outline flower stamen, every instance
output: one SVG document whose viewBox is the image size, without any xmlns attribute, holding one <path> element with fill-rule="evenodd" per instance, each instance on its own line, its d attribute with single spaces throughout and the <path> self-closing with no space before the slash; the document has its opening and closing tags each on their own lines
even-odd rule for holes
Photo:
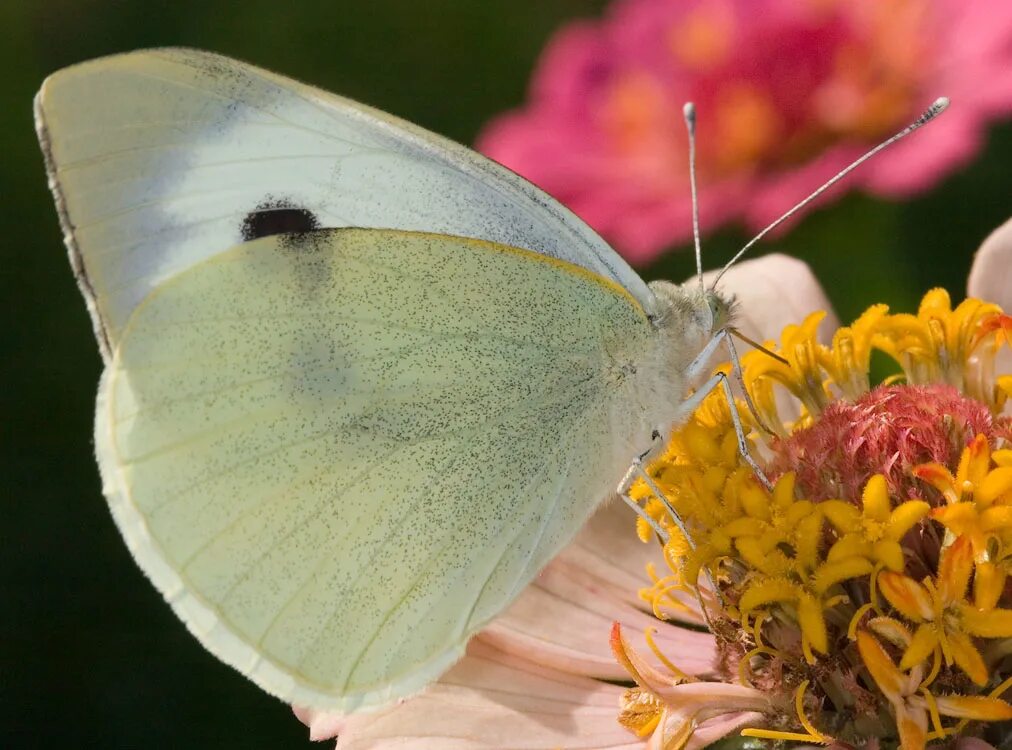
<svg viewBox="0 0 1012 750">
<path fill-rule="evenodd" d="M 805 693 L 810 682 L 807 678 L 798 687 L 795 693 L 795 708 L 799 721 L 809 734 L 814 740 L 823 744 L 829 744 L 832 738 L 825 736 L 816 730 L 814 726 L 808 718 L 804 709 L 803 701 Z"/>
<path fill-rule="evenodd" d="M 851 618 L 848 626 L 847 633 L 849 641 L 856 641 L 856 637 L 857 628 L 864 615 L 873 610 L 878 611 L 874 602 L 870 602 L 859 607 Z"/>
<path fill-rule="evenodd" d="M 941 718 L 935 698 L 927 688 L 922 686 L 919 691 L 924 697 L 928 707 L 928 713 L 935 732 L 927 734 L 927 739 L 942 738 L 946 736 L 947 730 L 941 725 Z"/>
<path fill-rule="evenodd" d="M 827 745 L 833 742 L 833 739 L 818 732 L 805 713 L 803 704 L 805 692 L 809 684 L 809 680 L 805 679 L 798 687 L 795 692 L 794 703 L 797 718 L 807 733 L 801 733 L 755 728 L 744 729 L 740 732 L 741 736 L 754 738 L 817 743 Z"/>
<path fill-rule="evenodd" d="M 657 627 L 649 627 L 644 630 L 645 639 L 652 652 L 663 665 L 672 672 L 677 679 L 683 682 L 693 682 L 697 680 L 683 671 L 667 658 L 655 642 L 654 636 L 657 631 Z"/>
<path fill-rule="evenodd" d="M 942 664 L 942 656 L 940 648 L 936 646 L 933 651 L 933 659 L 932 668 L 928 675 L 920 685 L 920 689 L 927 689 L 934 681 L 940 672 Z"/>
</svg>

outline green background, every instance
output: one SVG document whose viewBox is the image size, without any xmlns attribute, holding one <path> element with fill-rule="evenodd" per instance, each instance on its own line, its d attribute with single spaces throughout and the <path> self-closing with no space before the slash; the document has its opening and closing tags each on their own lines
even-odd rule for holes
<svg viewBox="0 0 1012 750">
<path fill-rule="evenodd" d="M 183 45 L 213 49 L 359 99 L 466 143 L 489 117 L 522 101 L 529 73 L 546 38 L 565 19 L 598 13 L 601 0 L 394 0 L 114 2 L 110 0 L 0 1 L 0 52 L 4 79 L 0 89 L 0 191 L 4 232 L 2 280 L 8 318 L 2 329 L 4 485 L 0 547 L 0 747 L 309 748 L 306 730 L 285 707 L 206 654 L 173 616 L 130 559 L 115 530 L 102 498 L 91 446 L 92 409 L 100 365 L 85 309 L 70 273 L 32 129 L 31 99 L 46 73 L 87 58 L 146 46 Z M 804 258 L 813 266 L 845 320 L 876 300 L 911 310 L 925 289 L 941 284 L 960 298 L 974 248 L 1010 213 L 1009 166 L 1012 162 L 1012 127 L 997 126 L 976 162 L 922 197 L 899 205 L 853 195 L 805 219 L 787 236 L 757 251 L 781 250 Z M 729 229 L 705 239 L 707 265 L 723 263 L 746 238 Z M 684 278 L 693 272 L 689 255 L 674 252 L 644 273 L 648 277 Z"/>
</svg>

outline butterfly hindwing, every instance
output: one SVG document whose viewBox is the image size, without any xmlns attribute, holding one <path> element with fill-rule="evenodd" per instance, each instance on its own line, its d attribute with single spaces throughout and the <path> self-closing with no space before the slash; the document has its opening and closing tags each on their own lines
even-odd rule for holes
<svg viewBox="0 0 1012 750">
<path fill-rule="evenodd" d="M 207 648 L 273 693 L 296 703 L 348 709 L 376 704 L 420 689 L 459 657 L 468 637 L 502 609 L 575 532 L 626 467 L 635 425 L 621 405 L 627 394 L 609 356 L 647 345 L 651 327 L 637 302 L 619 287 L 578 267 L 501 245 L 423 233 L 348 229 L 272 236 L 241 244 L 203 261 L 160 285 L 130 316 L 103 381 L 97 420 L 97 446 L 105 484 L 119 526 L 139 563 Z"/>
</svg>

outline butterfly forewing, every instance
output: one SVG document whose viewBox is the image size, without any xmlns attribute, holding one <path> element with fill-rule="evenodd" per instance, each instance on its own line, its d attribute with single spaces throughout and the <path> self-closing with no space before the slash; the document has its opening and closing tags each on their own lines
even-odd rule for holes
<svg viewBox="0 0 1012 750">
<path fill-rule="evenodd" d="M 37 125 L 80 283 L 89 301 L 104 354 L 109 357 L 133 308 L 164 280 L 236 244 L 269 233 L 328 227 L 374 227 L 437 232 L 493 241 L 525 248 L 574 263 L 622 285 L 648 310 L 653 298 L 645 284 L 601 239 L 561 205 L 509 171 L 456 144 L 377 111 L 240 62 L 197 50 L 166 49 L 143 51 L 91 61 L 57 73 L 46 81 L 36 101 Z"/>
</svg>

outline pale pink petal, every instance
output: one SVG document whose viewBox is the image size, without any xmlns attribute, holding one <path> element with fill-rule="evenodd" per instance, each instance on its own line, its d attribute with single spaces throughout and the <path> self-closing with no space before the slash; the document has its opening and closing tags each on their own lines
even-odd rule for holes
<svg viewBox="0 0 1012 750">
<path fill-rule="evenodd" d="M 968 278 L 968 295 L 999 304 L 1006 312 L 1012 313 L 1012 218 L 990 233 L 977 252 Z M 1012 347 L 1006 345 L 998 352 L 995 362 L 995 372 L 1000 375 L 1012 373 Z M 1012 404 L 1007 404 L 1006 413 L 1012 410 Z"/>
<path fill-rule="evenodd" d="M 976 254 L 968 281 L 968 295 L 999 304 L 1005 311 L 1012 311 L 1012 219 L 1009 219 L 987 237 Z"/>
<path fill-rule="evenodd" d="M 694 732 L 692 736 L 685 745 L 685 750 L 697 750 L 706 747 L 722 738 L 737 732 L 743 728 L 753 726 L 761 726 L 764 719 L 762 714 L 754 712 L 743 712 L 709 720 L 701 724 Z M 796 745 L 794 750 L 799 750 Z"/>
<path fill-rule="evenodd" d="M 622 687 L 561 673 L 525 660 L 510 657 L 482 642 L 481 636 L 470 644 L 467 656 L 426 691 L 399 704 L 374 713 L 339 716 L 297 711 L 298 718 L 309 721 L 314 740 L 338 735 L 337 750 L 550 750 L 561 748 L 576 750 L 636 750 L 644 745 L 616 721 Z"/>
<path fill-rule="evenodd" d="M 803 261 L 781 254 L 773 254 L 738 263 L 722 277 L 718 291 L 733 294 L 739 303 L 738 327 L 747 335 L 758 340 L 779 339 L 782 329 L 789 324 L 799 324 L 811 311 L 824 310 L 829 313 L 820 328 L 820 339 L 828 341 L 839 324 L 826 296 L 811 270 Z M 703 275 L 708 286 L 717 274 L 712 271 Z"/>
<path fill-rule="evenodd" d="M 655 641 L 664 654 L 687 674 L 698 675 L 711 673 L 716 656 L 714 639 L 708 634 L 658 620 L 645 611 L 647 605 L 635 593 L 650 583 L 645 566 L 652 561 L 661 576 L 667 572 L 656 543 L 644 544 L 635 536 L 635 513 L 615 499 L 604 504 L 575 541 L 548 565 L 512 606 L 485 629 L 482 637 L 499 649 L 563 671 L 607 679 L 625 679 L 629 677 L 613 657 L 608 643 L 612 624 L 619 620 L 636 649 L 649 654 L 643 634 L 648 627 L 656 630 Z M 684 612 L 684 619 L 697 625 L 703 622 L 697 610 L 691 607 Z"/>
<path fill-rule="evenodd" d="M 311 741 L 321 741 L 335 738 L 346 724 L 346 715 L 310 708 L 293 706 L 293 711 L 297 718 L 309 728 L 309 737 Z"/>
<path fill-rule="evenodd" d="M 659 545 L 653 542 L 646 544 L 640 541 L 635 532 L 635 514 L 619 499 L 615 498 L 604 503 L 589 521 L 573 543 L 558 558 L 562 563 L 591 571 L 600 582 L 607 582 L 609 590 L 622 601 L 644 610 L 649 609 L 637 592 L 649 583 L 645 569 L 652 564 L 658 575 L 666 575 L 668 571 Z M 688 608 L 679 619 L 698 625 L 703 623 L 695 600 L 683 596 L 680 601 Z"/>
<path fill-rule="evenodd" d="M 671 740 L 684 732 L 687 724 L 696 727 L 685 745 L 686 750 L 697 750 L 736 732 L 742 727 L 760 725 L 763 720 L 763 711 L 771 710 L 771 705 L 761 691 L 718 683 L 696 683 L 692 685 L 680 685 L 670 691 L 672 695 L 683 688 L 700 688 L 693 691 L 696 700 L 676 700 L 676 707 L 666 710 L 661 722 L 650 738 L 647 750 L 663 750 L 673 745 Z M 745 707 L 760 710 L 740 710 L 735 707 L 740 704 Z M 736 688 L 738 690 L 722 690 L 717 687 Z M 690 691 L 684 691 L 687 696 Z"/>
<path fill-rule="evenodd" d="M 598 577 L 608 581 L 610 590 L 625 601 L 642 605 L 636 594 L 637 590 L 647 584 L 646 568 L 648 564 L 653 564 L 659 572 L 666 570 L 659 544 L 643 544 L 636 535 L 635 514 L 621 501 L 615 499 L 604 503 L 589 521 L 571 546 L 564 551 L 562 558 L 572 558 L 574 562 L 585 561 L 592 557 L 594 570 Z"/>
<path fill-rule="evenodd" d="M 693 717 L 700 721 L 725 714 L 746 711 L 755 711 L 762 712 L 771 710 L 770 696 L 760 690 L 738 684 L 719 682 L 695 682 L 669 686 L 653 685 L 649 686 L 665 704 L 673 715 L 678 715 L 686 718 Z"/>
</svg>

